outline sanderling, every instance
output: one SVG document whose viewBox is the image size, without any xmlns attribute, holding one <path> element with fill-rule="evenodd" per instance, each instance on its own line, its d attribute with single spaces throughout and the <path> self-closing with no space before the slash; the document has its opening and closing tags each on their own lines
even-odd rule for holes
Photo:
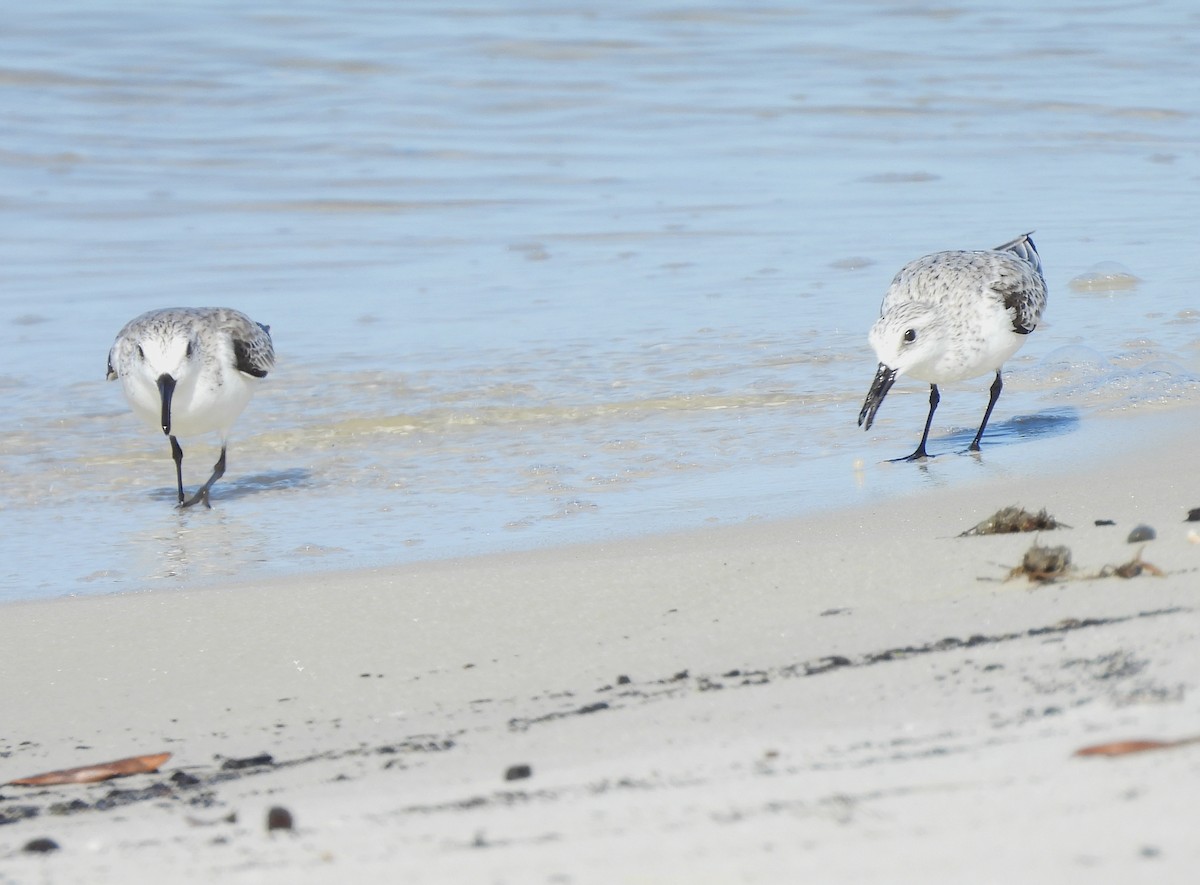
<svg viewBox="0 0 1200 885">
<path fill-rule="evenodd" d="M 250 399 L 256 379 L 264 378 L 274 363 L 274 350 L 268 327 L 255 322 L 239 311 L 227 308 L 170 308 L 149 311 L 128 322 L 119 332 L 108 356 L 107 380 L 120 379 L 133 412 L 169 437 L 177 474 L 178 506 L 184 509 L 202 501 L 208 507 L 211 486 L 223 475 L 226 464 L 226 447 L 229 430 Z M 210 477 L 191 498 L 185 499 L 182 476 L 182 450 L 176 438 L 215 431 L 220 435 L 221 452 Z"/>
<path fill-rule="evenodd" d="M 1039 255 L 1028 233 L 991 251 L 948 251 L 931 254 L 908 263 L 897 273 L 884 297 L 880 316 L 871 329 L 868 338 L 880 362 L 857 422 L 869 430 L 882 401 L 898 376 L 904 373 L 930 383 L 929 412 L 918 448 L 902 461 L 927 458 L 926 443 L 939 399 L 938 384 L 964 380 L 992 371 L 996 372 L 984 416 L 969 450 L 978 452 L 983 433 L 1002 388 L 1001 365 L 1021 347 L 1027 335 L 1035 329 L 1046 304 L 1047 292 Z"/>
</svg>

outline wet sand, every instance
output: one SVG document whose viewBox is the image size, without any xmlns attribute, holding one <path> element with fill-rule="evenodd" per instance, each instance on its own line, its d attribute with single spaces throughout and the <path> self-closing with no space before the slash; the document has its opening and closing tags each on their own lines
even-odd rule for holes
<svg viewBox="0 0 1200 885">
<path fill-rule="evenodd" d="M 1174 740 L 1199 734 L 1200 547 L 1184 517 L 1200 500 L 1187 444 L 1162 443 L 1139 458 L 967 489 L 929 487 L 923 494 L 802 520 L 760 523 L 606 544 L 225 586 L 186 593 L 149 593 L 7 605 L 0 780 L 142 753 L 172 752 L 162 771 L 90 785 L 0 788 L 0 852 L 14 881 L 445 882 L 1006 882 L 1191 881 L 1200 853 L 1191 805 L 1200 765 L 1200 744 L 1108 758 L 1074 756 L 1084 746 L 1131 739 Z M 1029 534 L 958 537 L 997 509 L 1014 504 L 1047 511 L 1072 528 Z M 1009 575 L 1035 541 L 1070 549 L 1073 571 L 1047 584 Z M 1096 577 L 1103 568 L 1133 561 L 1139 553 L 1150 568 L 1131 578 Z M 266 831 L 273 805 L 290 811 L 295 828 Z M 1140 523 L 1155 527 L 1157 540 L 1130 545 L 1128 533 Z M 60 847 L 43 854 L 21 849 L 37 837 Z M 1179 415 L 1181 435 L 1195 416 Z"/>
</svg>

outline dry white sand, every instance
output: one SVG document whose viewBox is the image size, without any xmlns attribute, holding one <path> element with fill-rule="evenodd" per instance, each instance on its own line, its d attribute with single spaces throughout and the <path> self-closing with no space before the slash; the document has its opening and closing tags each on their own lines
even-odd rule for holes
<svg viewBox="0 0 1200 885">
<path fill-rule="evenodd" d="M 1126 738 L 1174 739 L 1200 734 L 1200 544 L 1190 542 L 1184 516 L 1200 499 L 1189 448 L 1164 444 L 1139 460 L 961 490 L 936 488 L 908 499 L 791 522 L 749 525 L 611 544 L 224 587 L 5 606 L 0 780 L 141 753 L 173 752 L 162 772 L 85 786 L 0 789 L 0 882 L 381 882 L 591 883 L 644 882 L 1193 882 L 1200 859 L 1192 799 L 1200 776 L 1200 744 L 1114 758 L 1075 758 L 1079 747 Z M 1031 535 L 956 537 L 976 522 L 1010 503 L 1043 509 L 1074 528 L 1042 533 L 1041 543 L 1068 545 L 1077 568 L 1071 579 L 1047 584 L 1004 578 L 1035 540 Z M 1085 579 L 1139 552 L 1124 539 L 1138 522 L 1158 530 L 1142 556 L 1167 574 Z M 277 804 L 294 815 L 295 830 L 266 832 L 266 811 Z M 53 839 L 61 850 L 37 855 L 20 849 L 37 836 Z M 261 754 L 273 763 L 226 771 L 223 762 Z M 520 764 L 530 776 L 505 779 Z"/>
</svg>

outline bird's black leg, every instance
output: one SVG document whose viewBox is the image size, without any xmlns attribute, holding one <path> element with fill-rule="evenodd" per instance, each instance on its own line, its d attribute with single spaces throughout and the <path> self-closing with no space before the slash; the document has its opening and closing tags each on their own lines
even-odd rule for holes
<svg viewBox="0 0 1200 885">
<path fill-rule="evenodd" d="M 220 456 L 214 467 L 213 472 L 209 479 L 203 484 L 191 498 L 180 504 L 180 508 L 186 508 L 202 501 L 206 508 L 211 508 L 209 493 L 212 485 L 223 476 L 226 466 L 226 447 L 222 445 Z"/>
<path fill-rule="evenodd" d="M 183 489 L 182 478 L 182 461 L 183 455 L 182 450 L 175 436 L 170 436 L 172 455 L 176 466 L 177 478 L 178 502 L 179 506 L 182 506 L 185 498 Z"/>
<path fill-rule="evenodd" d="M 995 379 L 990 389 L 990 398 L 981 423 L 975 437 L 968 450 L 976 452 L 980 450 L 980 442 L 986 426 L 1001 392 L 1002 386 L 1001 372 L 997 370 Z"/>
<path fill-rule="evenodd" d="M 940 401 L 940 395 L 936 384 L 931 384 L 931 390 L 929 400 L 930 407 L 920 442 L 916 450 L 908 457 L 892 460 L 899 461 L 913 461 L 925 459 L 929 457 L 926 451 L 926 445 L 934 414 Z"/>
</svg>

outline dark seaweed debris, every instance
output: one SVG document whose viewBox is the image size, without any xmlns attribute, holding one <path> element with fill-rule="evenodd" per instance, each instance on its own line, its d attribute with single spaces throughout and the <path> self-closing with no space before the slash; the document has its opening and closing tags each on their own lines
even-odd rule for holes
<svg viewBox="0 0 1200 885">
<path fill-rule="evenodd" d="M 222 762 L 221 769 L 227 771 L 263 766 L 275 766 L 274 758 L 269 753 L 262 753 L 255 756 L 242 758 L 227 758 Z"/>
<path fill-rule="evenodd" d="M 1127 579 L 1147 574 L 1160 577 L 1166 575 L 1164 571 L 1150 563 L 1145 562 L 1141 557 L 1143 551 L 1139 550 L 1138 554 L 1131 560 L 1118 566 L 1106 566 L 1101 570 L 1099 577 L 1115 576 Z"/>
<path fill-rule="evenodd" d="M 1010 506 L 1000 510 L 970 529 L 961 533 L 959 537 L 1041 531 L 1071 527 L 1056 521 L 1044 508 L 1035 514 L 1016 506 Z"/>
<path fill-rule="evenodd" d="M 1024 575 L 1032 581 L 1047 583 L 1066 575 L 1070 569 L 1071 561 L 1071 553 L 1067 546 L 1045 547 L 1035 543 L 1026 551 L 1021 565 L 1012 569 L 1009 578 Z"/>
</svg>

